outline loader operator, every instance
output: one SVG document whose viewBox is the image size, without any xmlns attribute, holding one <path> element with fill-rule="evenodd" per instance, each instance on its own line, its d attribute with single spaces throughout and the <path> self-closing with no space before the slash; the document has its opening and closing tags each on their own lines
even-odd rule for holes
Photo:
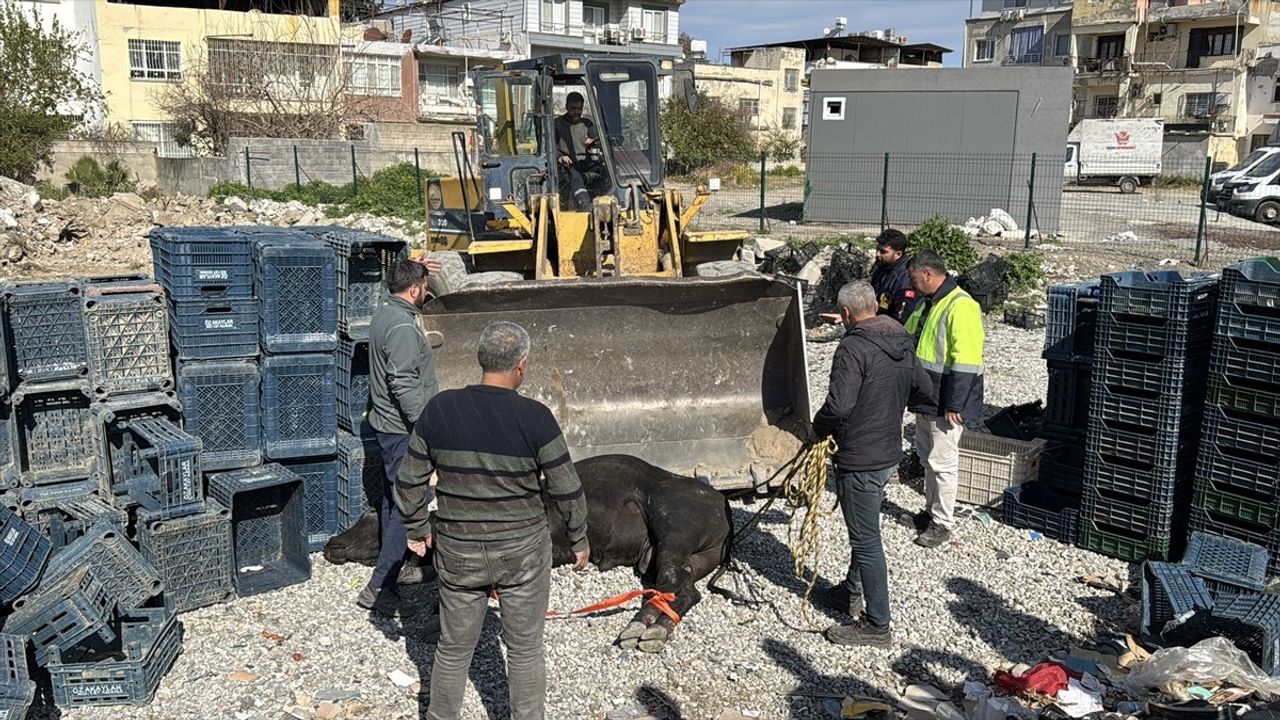
<svg viewBox="0 0 1280 720">
<path fill-rule="evenodd" d="M 606 169 L 597 152 L 600 148 L 599 136 L 595 125 L 590 119 L 583 117 L 584 97 L 580 92 L 570 92 L 566 99 L 566 113 L 555 120 L 556 145 L 559 168 L 559 182 L 562 195 L 566 193 L 571 194 L 579 212 L 590 212 L 593 196 L 607 192 L 608 186 Z"/>
</svg>

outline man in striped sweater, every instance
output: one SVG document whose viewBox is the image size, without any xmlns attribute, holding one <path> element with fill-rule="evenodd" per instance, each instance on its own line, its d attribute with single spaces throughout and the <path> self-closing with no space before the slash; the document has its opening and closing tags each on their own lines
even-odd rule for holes
<svg viewBox="0 0 1280 720">
<path fill-rule="evenodd" d="M 578 571 L 585 568 L 589 559 L 586 499 L 559 425 L 547 407 L 516 392 L 525 375 L 531 339 L 523 328 L 511 322 L 493 322 L 482 331 L 477 356 L 483 373 L 480 384 L 439 393 L 429 401 L 415 428 L 393 492 L 406 527 L 409 549 L 422 556 L 431 547 L 439 579 L 441 634 L 431 675 L 428 719 L 458 720 L 469 668 L 483 625 L 490 591 L 498 592 L 508 661 L 511 720 L 544 720 L 546 678 L 543 645 L 544 620 L 548 605 L 552 546 L 546 519 L 548 501 L 564 518 Z M 428 481 L 433 471 L 438 475 L 434 492 Z M 434 513 L 428 509 L 434 495 L 438 505 Z"/>
</svg>

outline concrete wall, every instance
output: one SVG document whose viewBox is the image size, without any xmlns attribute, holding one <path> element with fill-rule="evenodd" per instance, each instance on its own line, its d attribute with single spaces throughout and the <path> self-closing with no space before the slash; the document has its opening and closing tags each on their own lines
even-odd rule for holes
<svg viewBox="0 0 1280 720">
<path fill-rule="evenodd" d="M 49 181 L 59 186 L 66 183 L 65 175 L 72 165 L 84 156 L 92 157 L 101 164 L 116 160 L 129 170 L 130 174 L 136 182 L 149 183 L 157 182 L 156 161 L 157 143 L 127 141 L 62 140 L 54 143 L 52 150 L 52 168 L 41 168 L 37 179 Z"/>
<path fill-rule="evenodd" d="M 1074 21 L 1078 25 L 1129 22 L 1137 22 L 1141 11 L 1139 5 L 1144 10 L 1148 0 L 1075 0 L 1073 10 Z"/>
</svg>

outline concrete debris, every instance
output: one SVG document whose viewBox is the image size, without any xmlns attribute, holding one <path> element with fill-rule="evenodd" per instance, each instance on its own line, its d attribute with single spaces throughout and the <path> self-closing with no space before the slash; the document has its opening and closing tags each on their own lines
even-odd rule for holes
<svg viewBox="0 0 1280 720">
<path fill-rule="evenodd" d="M 993 208 L 986 216 L 975 218 L 971 217 L 960 228 L 968 237 L 1009 237 L 1020 236 L 1024 234 L 1019 228 L 1017 223 L 1009 213 L 999 208 Z M 1033 231 L 1033 236 L 1039 234 Z"/>
<path fill-rule="evenodd" d="M 13 211 L 7 208 L 0 208 L 0 226 L 6 229 L 10 229 L 17 228 L 19 224 L 15 214 Z"/>
<path fill-rule="evenodd" d="M 121 205 L 130 210 L 137 212 L 143 212 L 147 210 L 146 202 L 136 193 L 129 192 L 127 193 L 117 193 L 111 196 L 112 201 Z"/>
<path fill-rule="evenodd" d="M 1106 242 L 1130 242 L 1139 240 L 1137 234 L 1132 231 L 1124 231 L 1112 235 L 1106 238 Z"/>
<path fill-rule="evenodd" d="M 231 210 L 239 212 L 246 212 L 250 209 L 248 203 L 244 200 L 236 196 L 229 196 L 223 199 L 222 205 Z"/>
</svg>

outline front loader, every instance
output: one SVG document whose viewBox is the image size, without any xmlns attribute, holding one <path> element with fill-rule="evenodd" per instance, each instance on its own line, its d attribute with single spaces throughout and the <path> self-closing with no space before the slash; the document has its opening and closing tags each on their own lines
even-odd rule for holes
<svg viewBox="0 0 1280 720">
<path fill-rule="evenodd" d="M 550 406 L 561 424 L 575 459 L 615 452 L 635 455 L 676 473 L 702 476 L 719 489 L 759 488 L 782 481 L 776 471 L 797 453 L 810 412 L 800 293 L 795 287 L 758 274 L 744 259 L 745 232 L 691 232 L 688 226 L 711 195 L 700 187 L 687 205 L 680 191 L 665 187 L 658 111 L 660 86 L 672 80 L 671 61 L 629 56 L 558 55 L 512 64 L 502 71 L 479 73 L 474 80 L 478 112 L 474 154 L 462 133 L 454 134 L 457 177 L 429 179 L 425 191 L 428 220 L 426 251 L 444 267 L 431 286 L 436 296 L 424 309 L 423 328 L 443 338 L 436 355 L 441 387 L 458 387 L 476 380 L 475 344 L 481 329 L 495 319 L 521 323 L 534 341 L 523 392 Z M 593 188 L 590 210 L 582 211 L 562 192 L 555 137 L 556 110 L 572 91 L 585 97 L 584 115 L 596 126 L 600 180 Z"/>
</svg>

